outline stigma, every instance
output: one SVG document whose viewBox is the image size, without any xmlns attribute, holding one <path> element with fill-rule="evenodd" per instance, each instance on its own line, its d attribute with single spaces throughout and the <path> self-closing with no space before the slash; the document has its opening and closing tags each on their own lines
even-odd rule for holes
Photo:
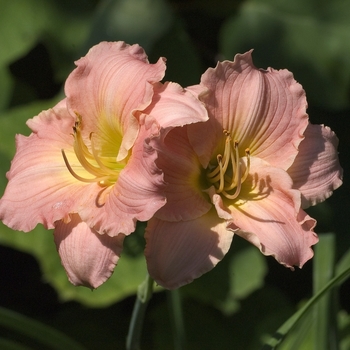
<svg viewBox="0 0 350 350">
<path fill-rule="evenodd" d="M 86 177 L 78 175 L 73 169 L 63 148 L 61 151 L 66 167 L 73 177 L 82 182 L 89 183 L 97 183 L 101 186 L 104 187 L 112 185 L 117 181 L 120 171 L 124 168 L 124 164 L 117 164 L 116 157 L 104 156 L 101 153 L 96 147 L 94 142 L 95 134 L 91 132 L 89 136 L 90 144 L 90 151 L 85 143 L 81 133 L 82 117 L 76 112 L 77 119 L 73 127 L 74 146 L 73 144 L 75 154 L 81 166 L 85 171 Z"/>
<path fill-rule="evenodd" d="M 236 140 L 233 141 L 229 131 L 224 130 L 225 142 L 223 154 L 218 154 L 216 158 L 216 165 L 209 164 L 206 176 L 208 181 L 215 186 L 216 193 L 220 194 L 227 198 L 232 200 L 237 198 L 241 190 L 242 183 L 245 181 L 248 176 L 250 168 L 250 152 L 249 148 L 245 149 L 245 154 L 247 161 L 243 174 L 242 171 L 242 160 L 239 153 L 239 142 Z"/>
</svg>

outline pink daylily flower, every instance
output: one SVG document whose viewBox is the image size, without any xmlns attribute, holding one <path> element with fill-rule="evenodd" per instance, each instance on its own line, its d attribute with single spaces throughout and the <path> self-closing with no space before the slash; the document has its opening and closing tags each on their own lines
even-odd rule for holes
<svg viewBox="0 0 350 350">
<path fill-rule="evenodd" d="M 165 59 L 161 58 L 154 64 L 150 64 L 143 49 L 137 45 L 130 46 L 122 42 L 104 43 L 92 47 L 86 56 L 76 62 L 77 67 L 69 76 L 65 85 L 66 98 L 51 109 L 43 112 L 26 122 L 32 132 L 29 137 L 16 135 L 17 151 L 7 175 L 9 182 L 0 203 L 0 219 L 11 228 L 28 232 L 40 223 L 49 229 L 54 229 L 54 239 L 64 267 L 72 284 L 96 288 L 110 277 L 121 253 L 124 236 L 134 231 L 136 222 L 149 220 L 165 203 L 163 174 L 155 164 L 157 153 L 149 144 L 150 140 L 159 136 L 162 129 L 209 119 L 205 108 L 193 95 L 174 83 L 161 84 L 165 69 Z M 147 108 L 150 112 L 158 100 L 162 106 L 151 116 L 144 112 Z M 162 120 L 163 113 L 167 115 L 166 120 Z"/>
<path fill-rule="evenodd" d="M 209 115 L 209 121 L 172 129 L 160 139 L 155 139 L 150 143 L 158 152 L 157 164 L 164 172 L 164 180 L 168 184 L 165 190 L 167 204 L 161 208 L 149 222 L 146 232 L 146 256 L 149 272 L 158 284 L 170 289 L 177 288 L 188 283 L 214 267 L 225 255 L 229 249 L 234 234 L 241 236 L 260 249 L 263 254 L 274 256 L 278 262 L 292 269 L 294 265 L 301 267 L 314 255 L 311 246 L 317 243 L 319 237 L 313 232 L 316 222 L 302 209 L 321 202 L 331 195 L 333 190 L 342 185 L 342 173 L 337 154 L 338 139 L 328 127 L 310 124 L 306 112 L 307 104 L 304 90 L 288 70 L 261 70 L 254 67 L 250 51 L 236 56 L 233 62 L 225 61 L 217 64 L 216 68 L 210 68 L 203 74 L 200 85 L 188 88 L 206 105 Z"/>
</svg>

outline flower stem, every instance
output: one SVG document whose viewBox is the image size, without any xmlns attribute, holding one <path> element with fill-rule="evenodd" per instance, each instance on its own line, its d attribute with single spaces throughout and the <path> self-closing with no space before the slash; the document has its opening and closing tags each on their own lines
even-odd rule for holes
<svg viewBox="0 0 350 350">
<path fill-rule="evenodd" d="M 168 300 L 171 317 L 172 327 L 173 329 L 174 347 L 175 350 L 182 350 L 186 348 L 186 341 L 183 316 L 182 308 L 182 304 L 180 292 L 177 288 L 176 290 L 167 291 Z"/>
<path fill-rule="evenodd" d="M 148 303 L 152 295 L 154 282 L 152 278 L 147 274 L 145 281 L 139 285 L 136 299 L 131 319 L 128 333 L 126 341 L 126 350 L 140 350 L 140 341 L 145 313 Z"/>
</svg>

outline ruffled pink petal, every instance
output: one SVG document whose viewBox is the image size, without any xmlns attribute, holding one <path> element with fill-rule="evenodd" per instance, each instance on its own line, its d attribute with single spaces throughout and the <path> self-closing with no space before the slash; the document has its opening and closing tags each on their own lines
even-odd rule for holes
<svg viewBox="0 0 350 350">
<path fill-rule="evenodd" d="M 203 104 L 190 92 L 182 88 L 179 84 L 171 82 L 167 82 L 164 84 L 159 83 L 154 85 L 154 95 L 152 103 L 148 108 L 144 110 L 144 114 L 151 115 L 158 122 L 162 129 L 173 128 L 178 126 L 182 126 L 193 123 L 208 121 L 208 114 Z"/>
<path fill-rule="evenodd" d="M 214 210 L 198 219 L 190 221 L 168 222 L 156 219 L 152 219 L 148 224 L 145 235 L 146 241 L 146 246 L 145 253 L 149 274 L 158 284 L 168 289 L 174 289 L 189 283 L 194 279 L 211 270 L 226 254 L 231 244 L 233 233 L 226 229 L 226 223 L 218 218 Z"/>
<path fill-rule="evenodd" d="M 100 232 L 105 232 L 112 236 L 120 233 L 129 234 L 135 230 L 136 221 L 147 221 L 153 216 L 155 212 L 165 204 L 163 173 L 158 168 L 155 163 L 157 156 L 156 151 L 146 143 L 148 132 L 143 125 L 140 130 L 140 135 L 133 148 L 132 155 L 126 166 L 121 172 L 117 182 L 105 199 L 101 189 L 101 205 L 98 211 L 90 207 L 83 208 L 80 212 L 81 218 Z"/>
<path fill-rule="evenodd" d="M 91 132 L 95 132 L 102 138 L 106 138 L 105 142 L 111 144 L 115 141 L 113 135 L 122 135 L 123 139 L 119 149 L 118 160 L 125 159 L 137 136 L 138 130 L 138 123 L 134 115 L 136 111 L 145 109 L 151 102 L 153 94 L 153 88 L 152 84 L 161 80 L 165 72 L 165 60 L 161 58 L 156 64 L 149 64 L 144 50 L 138 45 L 129 46 L 123 42 L 103 42 L 90 49 L 87 55 L 76 62 L 77 68 L 71 73 L 66 82 L 65 91 L 72 114 L 77 113 L 82 116 L 84 128 L 82 132 L 88 137 Z M 106 134 L 105 128 L 114 131 Z"/>
<path fill-rule="evenodd" d="M 311 205 L 315 205 L 323 201 L 332 195 L 333 191 L 339 187 L 342 183 L 342 179 L 343 171 L 339 163 L 337 150 L 338 142 L 336 135 L 332 132 L 330 128 L 319 125 L 315 125 L 309 124 L 304 133 L 305 138 L 299 146 L 299 152 L 294 162 L 288 171 L 293 180 L 293 188 L 298 189 L 302 195 L 302 207 L 306 208 Z"/>
<path fill-rule="evenodd" d="M 70 116 L 66 109 L 54 109 L 40 113 L 37 117 L 27 122 L 34 132 L 28 137 L 17 135 L 17 151 L 7 176 L 9 181 L 4 194 L 0 201 L 0 217 L 6 225 L 16 230 L 31 231 L 39 222 L 47 228 L 54 228 L 54 222 L 62 219 L 69 220 L 69 213 L 78 213 L 83 220 L 91 227 L 96 225 L 95 230 L 114 236 L 120 233 L 129 234 L 135 230 L 136 220 L 144 221 L 150 219 L 157 210 L 166 203 L 162 190 L 163 182 L 163 175 L 155 164 L 156 153 L 150 146 L 144 145 L 142 133 L 146 132 L 141 129 L 140 142 L 136 142 L 132 156 L 124 169 L 121 173 L 115 186 L 102 187 L 95 183 L 88 183 L 82 182 L 73 177 L 66 167 L 61 151 L 63 148 L 74 171 L 79 174 L 82 170 L 80 163 L 76 159 L 73 148 L 73 138 L 71 134 L 74 123 L 74 118 Z"/>
<path fill-rule="evenodd" d="M 242 150 L 249 148 L 252 155 L 268 161 L 271 165 L 280 167 L 286 170 L 293 162 L 297 154 L 298 145 L 302 140 L 302 135 L 308 123 L 308 117 L 306 113 L 307 105 L 304 90 L 294 79 L 292 73 L 286 70 L 277 71 L 270 68 L 266 70 L 260 70 L 254 67 L 250 51 L 244 54 L 236 55 L 233 62 L 227 61 L 219 62 L 215 68 L 209 68 L 202 76 L 201 85 L 208 88 L 210 93 L 202 95 L 201 99 L 207 106 L 211 121 L 205 125 L 193 125 L 190 140 L 199 156 L 204 167 L 208 162 L 220 137 L 224 129 L 230 131 L 233 140 L 238 141 Z M 198 135 L 205 135 L 206 142 L 202 143 Z"/>
<path fill-rule="evenodd" d="M 55 221 L 66 217 L 76 205 L 77 197 L 82 202 L 91 195 L 91 190 L 84 190 L 87 184 L 80 183 L 68 172 L 61 153 L 61 149 L 65 149 L 69 154 L 73 152 L 71 131 L 74 124 L 74 120 L 65 109 L 52 109 L 41 113 L 36 117 L 28 121 L 28 125 L 35 131 L 28 138 L 18 134 L 16 138 L 17 151 L 7 175 L 9 181 L 4 194 L 0 201 L 0 217 L 3 222 L 10 227 L 17 230 L 29 231 L 33 229 L 37 223 L 42 223 L 47 228 L 53 228 Z"/>
<path fill-rule="evenodd" d="M 125 236 L 121 234 L 115 237 L 111 237 L 107 235 L 101 235 L 80 220 L 79 215 L 72 215 L 71 221 L 67 224 L 62 221 L 57 221 L 54 233 L 54 240 L 63 265 L 68 276 L 69 281 L 76 286 L 85 286 L 94 289 L 98 287 L 106 281 L 111 276 L 120 256 L 123 245 L 123 241 Z"/>
<path fill-rule="evenodd" d="M 272 167 L 268 164 L 258 159 L 252 159 L 251 174 L 244 183 L 238 200 L 233 203 L 225 201 L 232 214 L 232 222 L 228 226 L 236 233 L 249 241 L 260 249 L 263 254 L 274 256 L 278 262 L 288 267 L 301 266 L 313 256 L 312 245 L 316 244 L 318 240 L 317 236 L 313 231 L 316 222 L 300 209 L 300 192 L 292 189 L 292 181 L 287 173 L 281 169 Z"/>
<path fill-rule="evenodd" d="M 157 151 L 158 155 L 156 162 L 159 169 L 164 172 L 164 179 L 166 186 L 162 189 L 167 199 L 167 205 L 160 209 L 157 213 L 157 217 L 171 221 L 192 219 L 202 215 L 210 209 L 211 205 L 204 196 L 199 186 L 200 172 L 200 166 L 195 154 L 188 141 L 186 125 L 191 123 L 202 122 L 208 119 L 206 110 L 201 102 L 191 93 L 185 90 L 179 84 L 167 82 L 164 85 L 159 83 L 154 85 L 155 91 L 152 103 L 144 112 L 140 119 L 146 128 L 150 129 L 151 138 L 147 141 L 150 147 Z M 150 125 L 153 121 L 157 123 L 158 127 Z"/>
<path fill-rule="evenodd" d="M 169 221 L 188 220 L 194 219 L 203 215 L 209 211 L 211 207 L 208 197 L 202 190 L 201 185 L 201 167 L 197 157 L 188 141 L 187 134 L 187 128 L 185 127 L 172 129 L 166 136 L 164 140 L 154 138 L 151 142 L 152 146 L 157 150 L 158 154 L 157 165 L 164 173 L 164 180 L 166 185 L 163 190 L 167 200 L 167 204 L 155 214 L 158 218 Z"/>
</svg>

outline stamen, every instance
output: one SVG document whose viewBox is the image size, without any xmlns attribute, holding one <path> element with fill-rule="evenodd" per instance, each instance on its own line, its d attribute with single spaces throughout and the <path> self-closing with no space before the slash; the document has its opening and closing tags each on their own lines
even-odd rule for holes
<svg viewBox="0 0 350 350">
<path fill-rule="evenodd" d="M 225 142 L 225 147 L 223 160 L 224 160 L 223 170 L 225 173 L 229 164 L 230 158 L 231 143 L 231 139 L 229 135 L 227 135 Z"/>
<path fill-rule="evenodd" d="M 231 157 L 230 155 L 232 166 L 232 176 L 230 181 L 228 181 L 230 186 L 226 186 L 224 190 L 229 191 L 236 187 L 240 177 L 238 174 L 240 170 L 239 155 L 238 145 L 239 145 L 238 141 L 235 141 L 233 147 L 233 151 L 231 148 Z"/>
<path fill-rule="evenodd" d="M 208 176 L 206 177 L 211 178 L 219 173 L 220 169 L 219 165 L 215 167 L 214 170 L 213 170 L 206 175 Z M 217 161 L 219 156 L 221 157 L 220 153 L 218 156 L 217 154 Z M 213 179 L 210 181 L 214 180 L 214 182 L 218 181 Z M 219 161 L 218 162 L 219 164 Z"/>
<path fill-rule="evenodd" d="M 80 164 L 85 171 L 94 176 L 94 178 L 86 178 L 79 175 L 73 170 L 63 149 L 61 151 L 66 167 L 73 177 L 80 181 L 88 183 L 93 183 L 98 182 L 100 186 L 108 186 L 115 183 L 118 179 L 119 173 L 123 166 L 117 163 L 114 157 L 102 157 L 95 146 L 93 133 L 90 133 L 89 137 L 91 144 L 91 153 L 83 140 L 80 129 L 82 121 L 82 117 L 76 112 L 77 119 L 73 127 L 73 131 L 74 143 L 73 148 L 76 156 Z"/>
<path fill-rule="evenodd" d="M 222 191 L 224 187 L 224 172 L 222 164 L 222 158 L 221 156 L 219 157 L 220 156 L 217 157 L 218 161 L 220 170 L 219 176 L 220 174 L 220 178 L 219 187 L 216 192 L 218 193 L 222 192 Z"/>
<path fill-rule="evenodd" d="M 249 173 L 250 169 L 250 150 L 248 147 L 245 151 L 247 159 L 247 163 L 244 175 L 242 177 L 242 184 L 245 181 Z"/>
<path fill-rule="evenodd" d="M 92 183 L 99 181 L 99 179 L 95 178 L 91 179 L 87 179 L 82 177 L 75 173 L 73 169 L 71 167 L 63 149 L 61 149 L 61 153 L 62 153 L 65 164 L 70 173 L 78 180 L 83 182 Z"/>
<path fill-rule="evenodd" d="M 92 138 L 93 134 L 94 133 L 90 133 L 90 138 L 89 136 L 91 143 L 91 147 L 94 158 L 98 164 L 101 169 L 107 172 L 110 172 L 111 169 L 110 169 L 103 164 L 95 147 L 94 148 L 93 136 Z"/>
<path fill-rule="evenodd" d="M 239 163 L 237 174 L 238 174 L 237 179 L 238 177 L 238 182 L 237 184 L 235 193 L 232 195 L 229 194 L 225 191 L 221 192 L 225 195 L 225 197 L 232 200 L 233 199 L 237 198 L 240 192 L 241 188 L 242 181 L 241 180 L 241 167 Z"/>
<path fill-rule="evenodd" d="M 227 198 L 232 200 L 238 197 L 241 190 L 242 184 L 248 177 L 250 169 L 250 151 L 248 147 L 245 151 L 245 154 L 247 158 L 247 162 L 244 173 L 242 175 L 242 161 L 239 154 L 239 143 L 236 139 L 233 143 L 229 131 L 223 130 L 225 137 L 225 142 L 223 156 L 220 154 L 217 155 L 217 167 L 209 163 L 207 177 L 208 181 L 214 185 L 216 189 L 216 193 L 224 195 Z M 229 162 L 232 165 L 229 167 Z"/>
</svg>

